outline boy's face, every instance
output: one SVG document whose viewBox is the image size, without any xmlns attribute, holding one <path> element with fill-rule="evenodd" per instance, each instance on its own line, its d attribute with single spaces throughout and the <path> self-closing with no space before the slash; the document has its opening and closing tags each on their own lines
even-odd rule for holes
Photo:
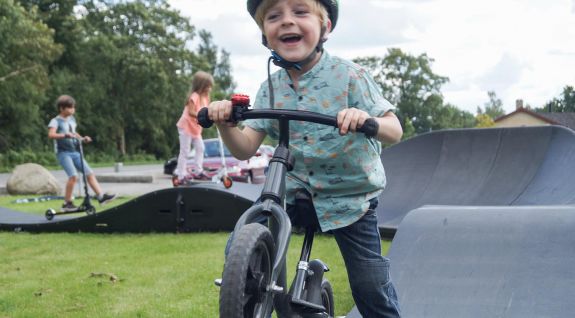
<svg viewBox="0 0 575 318">
<path fill-rule="evenodd" d="M 60 110 L 60 115 L 63 117 L 67 117 L 75 114 L 75 105 L 71 105 L 73 106 L 61 107 Z"/>
<path fill-rule="evenodd" d="M 264 14 L 263 25 L 264 33 L 268 42 L 268 47 L 276 52 L 285 59 L 292 62 L 300 61 L 308 57 L 316 47 L 319 41 L 321 33 L 321 24 L 320 17 L 318 12 L 312 12 L 311 0 L 280 0 Z M 330 22 L 328 20 L 328 31 Z M 315 59 L 320 59 L 318 55 Z"/>
</svg>

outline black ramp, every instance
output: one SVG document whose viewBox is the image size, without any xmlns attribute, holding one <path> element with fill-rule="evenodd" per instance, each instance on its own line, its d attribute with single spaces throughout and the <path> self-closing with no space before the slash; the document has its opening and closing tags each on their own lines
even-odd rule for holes
<svg viewBox="0 0 575 318">
<path fill-rule="evenodd" d="M 240 215 L 253 204 L 261 191 L 262 185 L 236 183 L 229 190 L 220 185 L 214 184 L 199 184 L 188 187 L 171 188 L 149 193 L 116 207 L 90 215 L 83 213 L 55 217 L 51 222 L 41 216 L 6 210 L 0 210 L 0 230 L 15 231 L 44 232 L 132 232 L 136 233 L 155 232 L 231 231 Z"/>
<path fill-rule="evenodd" d="M 541 167 L 529 186 L 519 198 L 514 203 L 514 205 L 531 205 L 538 204 L 542 205 L 551 204 L 575 204 L 575 173 L 575 144 L 572 130 L 562 129 L 552 129 L 552 141 L 547 150 L 547 154 Z"/>
<path fill-rule="evenodd" d="M 391 274 L 398 292 L 403 317 L 471 318 L 500 317 L 572 317 L 575 310 L 575 250 L 575 206 L 505 207 L 462 207 L 428 206 L 410 212 L 404 219 L 395 236 L 388 254 L 391 260 Z M 355 309 L 347 317 L 361 317 Z"/>
<path fill-rule="evenodd" d="M 533 127 L 444 130 L 418 136 L 386 149 L 382 152 L 382 159 L 386 170 L 388 185 L 380 197 L 381 204 L 377 207 L 379 224 L 382 236 L 391 238 L 404 216 L 411 210 L 426 205 L 499 205 L 503 206 L 524 205 L 557 205 L 575 203 L 575 171 L 572 167 L 575 160 L 575 132 L 567 128 L 556 126 Z"/>
</svg>

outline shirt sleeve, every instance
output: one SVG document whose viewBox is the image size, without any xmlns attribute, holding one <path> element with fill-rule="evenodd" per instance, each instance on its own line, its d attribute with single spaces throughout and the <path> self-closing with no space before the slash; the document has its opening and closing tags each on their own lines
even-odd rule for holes
<svg viewBox="0 0 575 318">
<path fill-rule="evenodd" d="M 348 105 L 365 111 L 372 116 L 379 117 L 383 116 L 386 112 L 395 110 L 394 106 L 382 96 L 380 89 L 375 81 L 367 71 L 363 68 L 359 67 L 352 76 L 350 76 L 348 101 Z"/>
<path fill-rule="evenodd" d="M 58 124 L 56 118 L 52 118 L 49 123 L 48 126 L 48 128 L 57 128 L 58 126 Z"/>
</svg>

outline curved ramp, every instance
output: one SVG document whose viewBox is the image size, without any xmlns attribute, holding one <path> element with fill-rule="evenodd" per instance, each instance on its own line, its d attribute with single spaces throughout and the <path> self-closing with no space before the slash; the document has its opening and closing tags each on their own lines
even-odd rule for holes
<svg viewBox="0 0 575 318">
<path fill-rule="evenodd" d="M 575 237 L 575 205 L 567 206 L 511 207 L 463 207 L 429 206 L 420 208 L 409 213 L 399 226 L 388 255 L 392 259 L 391 272 L 398 294 L 403 316 L 420 318 L 433 317 L 441 318 L 450 317 L 482 318 L 487 317 L 571 317 L 575 311 Z M 355 308 L 347 318 L 361 318 Z"/>
<path fill-rule="evenodd" d="M 235 223 L 241 214 L 252 205 L 259 195 L 262 185 L 235 183 L 232 188 L 226 189 L 221 185 L 205 183 L 187 187 L 169 188 L 149 193 L 116 207 L 90 215 L 82 213 L 69 215 L 57 216 L 51 221 L 47 221 L 43 216 L 1 209 L 0 214 L 0 230 L 11 231 L 48 232 L 131 232 L 137 233 L 148 232 L 185 232 L 233 230 Z"/>
<path fill-rule="evenodd" d="M 559 126 L 542 126 L 536 127 L 445 130 L 421 135 L 384 150 L 382 156 L 388 179 L 388 186 L 380 197 L 380 203 L 377 210 L 382 236 L 392 237 L 400 222 L 409 211 L 425 205 L 460 205 L 483 206 L 487 205 L 508 206 L 543 205 L 559 205 L 575 203 L 575 170 L 573 166 L 575 159 L 575 131 Z"/>
</svg>

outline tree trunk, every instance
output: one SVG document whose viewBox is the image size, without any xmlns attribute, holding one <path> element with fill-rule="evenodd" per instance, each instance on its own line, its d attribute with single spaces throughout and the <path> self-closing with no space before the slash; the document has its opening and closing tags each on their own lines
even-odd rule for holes
<svg viewBox="0 0 575 318">
<path fill-rule="evenodd" d="M 118 133 L 117 138 L 117 148 L 123 158 L 126 154 L 125 134 L 123 127 L 119 127 L 117 133 Z"/>
</svg>

